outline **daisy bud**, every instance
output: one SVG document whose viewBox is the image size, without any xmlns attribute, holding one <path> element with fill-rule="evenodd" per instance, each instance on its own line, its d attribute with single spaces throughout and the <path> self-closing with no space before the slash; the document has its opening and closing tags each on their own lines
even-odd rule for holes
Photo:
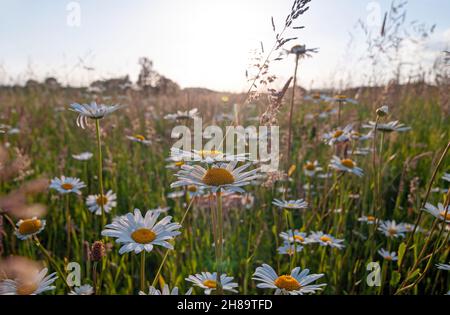
<svg viewBox="0 0 450 315">
<path fill-rule="evenodd" d="M 91 260 L 94 261 L 101 261 L 102 258 L 106 255 L 105 246 L 103 242 L 101 241 L 95 241 L 92 246 L 91 251 Z"/>
<path fill-rule="evenodd" d="M 386 116 L 389 112 L 389 110 L 388 106 L 385 105 L 381 107 L 376 110 L 376 112 L 377 116 L 382 117 Z"/>
</svg>

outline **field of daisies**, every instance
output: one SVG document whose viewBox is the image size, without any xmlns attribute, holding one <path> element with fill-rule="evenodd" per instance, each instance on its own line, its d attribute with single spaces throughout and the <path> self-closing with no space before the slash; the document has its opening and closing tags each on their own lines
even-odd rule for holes
<svg viewBox="0 0 450 315">
<path fill-rule="evenodd" d="M 379 91 L 371 89 L 335 93 L 307 93 L 296 98 L 291 126 L 288 121 L 289 107 L 282 100 L 276 111 L 266 112 L 266 98 L 252 100 L 239 107 L 233 105 L 242 95 L 226 94 L 146 98 L 134 91 L 107 95 L 89 92 L 85 89 L 63 89 L 27 88 L 3 90 L 1 94 L 0 161 L 0 294 L 98 294 L 194 294 L 294 294 L 446 294 L 449 289 L 449 253 L 450 119 L 439 104 L 439 96 L 432 87 L 411 85 L 399 87 L 379 106 Z M 250 160 L 246 154 L 235 155 L 217 150 L 184 151 L 173 149 L 172 128 L 177 125 L 192 127 L 194 119 L 201 117 L 204 125 L 228 126 L 238 119 L 241 125 L 259 125 L 268 116 L 280 126 L 280 165 L 278 171 L 262 172 L 263 161 Z"/>
</svg>

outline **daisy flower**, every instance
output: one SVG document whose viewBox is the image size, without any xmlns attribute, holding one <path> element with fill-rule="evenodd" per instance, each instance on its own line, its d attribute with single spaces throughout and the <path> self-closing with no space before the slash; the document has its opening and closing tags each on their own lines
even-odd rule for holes
<svg viewBox="0 0 450 315">
<path fill-rule="evenodd" d="M 387 105 L 383 105 L 385 106 L 382 106 L 376 110 L 376 112 L 377 116 L 382 117 L 383 117 L 389 114 L 389 107 Z"/>
<path fill-rule="evenodd" d="M 15 135 L 20 133 L 20 129 L 18 128 L 11 128 L 7 133 L 10 135 Z"/>
<path fill-rule="evenodd" d="M 373 133 L 372 131 L 368 131 L 370 132 L 366 134 L 363 134 L 354 130 L 353 129 L 350 133 L 350 138 L 355 141 L 364 141 L 372 138 L 373 137 Z"/>
<path fill-rule="evenodd" d="M 242 154 L 232 155 L 234 154 L 228 155 L 221 151 L 217 150 L 200 150 L 186 151 L 176 148 L 171 148 L 171 158 L 175 161 L 188 161 L 199 162 L 209 164 L 220 162 L 240 161 L 241 162 L 248 160 L 248 154 Z"/>
<path fill-rule="evenodd" d="M 171 223 L 172 216 L 167 216 L 158 222 L 156 222 L 161 213 L 158 211 L 147 211 L 144 218 L 139 209 L 135 209 L 133 214 L 131 213 L 115 218 L 111 224 L 107 225 L 101 234 L 104 236 L 117 238 L 115 242 L 123 244 L 118 253 L 122 254 L 133 251 L 137 254 L 144 250 L 148 252 L 152 251 L 155 244 L 170 249 L 174 247 L 168 242 L 181 233 L 178 231 L 182 226 L 177 223 Z"/>
<path fill-rule="evenodd" d="M 254 196 L 250 194 L 246 194 L 242 196 L 241 201 L 241 205 L 247 209 L 251 209 L 253 207 L 255 198 L 254 197 Z"/>
<path fill-rule="evenodd" d="M 406 230 L 403 224 L 398 224 L 394 221 L 396 220 L 389 221 L 391 220 L 381 221 L 379 228 L 378 226 L 378 230 L 388 237 L 394 237 L 396 238 L 401 237 L 405 237 L 405 234 Z"/>
<path fill-rule="evenodd" d="M 447 222 L 445 223 L 450 223 L 450 206 L 447 206 L 445 209 L 443 204 L 442 203 L 438 203 L 438 207 L 436 207 L 430 203 L 426 203 L 424 210 L 431 214 L 438 219 Z"/>
<path fill-rule="evenodd" d="M 320 246 L 328 246 L 334 248 L 341 249 L 345 247 L 344 243 L 343 245 L 344 239 L 337 239 L 334 237 L 328 234 L 324 234 L 321 230 L 317 232 L 312 232 L 308 238 L 308 242 L 315 243 L 319 243 Z"/>
<path fill-rule="evenodd" d="M 306 233 L 300 232 L 297 230 L 289 230 L 285 232 L 282 232 L 279 234 L 282 239 L 288 242 L 293 243 L 307 244 L 308 242 L 307 236 Z"/>
<path fill-rule="evenodd" d="M 358 104 L 358 102 L 354 99 L 350 98 L 343 94 L 339 94 L 335 96 L 331 99 L 339 103 L 349 103 Z"/>
<path fill-rule="evenodd" d="M 210 168 L 206 169 L 198 165 L 193 166 L 189 165 L 183 165 L 180 171 L 175 175 L 178 179 L 177 181 L 171 184 L 171 188 L 194 185 L 200 188 L 214 192 L 220 191 L 222 189 L 231 192 L 237 192 L 244 193 L 245 191 L 241 187 L 250 184 L 252 180 L 258 178 L 258 174 L 259 169 L 254 169 L 250 171 L 244 171 L 252 164 L 248 163 L 236 168 L 237 160 L 229 163 L 222 163 L 214 165 Z"/>
<path fill-rule="evenodd" d="M 146 139 L 143 135 L 137 134 L 136 135 L 128 136 L 126 136 L 128 139 L 134 142 L 140 143 L 146 145 L 148 145 L 152 143 L 150 140 L 146 140 Z"/>
<path fill-rule="evenodd" d="M 52 179 L 49 187 L 58 191 L 58 192 L 62 194 L 75 193 L 80 195 L 81 193 L 80 189 L 81 189 L 87 186 L 80 179 L 72 177 L 67 177 L 63 176 L 60 178 L 56 178 Z"/>
<path fill-rule="evenodd" d="M 354 148 L 356 149 L 351 149 L 347 150 L 347 155 L 352 155 L 365 156 L 372 152 L 374 150 L 371 148 Z"/>
<path fill-rule="evenodd" d="M 386 123 L 378 123 L 371 121 L 367 124 L 365 124 L 361 127 L 365 128 L 369 128 L 374 129 L 376 124 L 377 130 L 383 132 L 389 132 L 387 133 L 394 132 L 402 132 L 407 131 L 411 129 L 411 127 L 406 126 L 398 121 L 394 121 Z"/>
<path fill-rule="evenodd" d="M 308 207 L 308 205 L 303 199 L 293 200 L 284 201 L 286 200 L 273 199 L 275 200 L 271 203 L 274 205 L 280 208 L 287 209 L 304 209 Z"/>
<path fill-rule="evenodd" d="M 306 95 L 304 98 L 304 100 L 309 100 L 315 102 L 313 103 L 317 103 L 321 101 L 325 101 L 328 100 L 326 96 L 319 93 L 315 93 L 311 95 Z"/>
<path fill-rule="evenodd" d="M 167 196 L 168 198 L 173 199 L 177 199 L 183 197 L 185 194 L 185 192 L 181 190 L 180 191 L 176 191 L 168 193 Z"/>
<path fill-rule="evenodd" d="M 77 287 L 75 287 L 72 291 L 67 294 L 69 295 L 92 295 L 94 292 L 94 290 L 92 286 L 88 284 Z"/>
<path fill-rule="evenodd" d="M 70 105 L 70 110 L 71 110 L 79 114 L 78 115 L 76 122 L 78 126 L 84 129 L 87 124 L 87 119 L 101 119 L 106 116 L 112 113 L 122 107 L 121 105 L 112 105 L 98 104 L 95 102 L 88 104 L 81 104 L 75 103 Z"/>
<path fill-rule="evenodd" d="M 370 215 L 368 216 L 367 216 L 364 215 L 359 218 L 358 219 L 359 222 L 364 222 L 370 225 L 374 224 L 378 222 L 378 218 L 375 217 Z"/>
<path fill-rule="evenodd" d="M 164 119 L 169 120 L 175 120 L 192 119 L 197 118 L 199 113 L 197 108 L 194 108 L 194 109 L 187 111 L 177 111 L 177 112 L 172 114 L 168 114 L 164 116 Z"/>
<path fill-rule="evenodd" d="M 445 173 L 442 177 L 443 180 L 450 182 L 450 173 Z"/>
<path fill-rule="evenodd" d="M 341 159 L 334 155 L 329 165 L 329 167 L 334 169 L 338 171 L 346 172 L 362 177 L 364 173 L 362 169 L 356 166 L 357 164 L 353 160 L 349 159 Z"/>
<path fill-rule="evenodd" d="M 96 195 L 89 195 L 86 199 L 86 204 L 90 212 L 91 212 L 97 215 L 101 215 L 102 213 L 102 205 L 105 212 L 105 213 L 109 213 L 110 212 L 112 208 L 116 207 L 117 203 L 116 201 L 117 197 L 110 189 L 107 193 L 102 196 L 100 194 Z"/>
<path fill-rule="evenodd" d="M 437 266 L 436 267 L 441 270 L 448 271 L 450 271 L 450 264 L 446 264 L 440 263 L 435 265 Z"/>
<path fill-rule="evenodd" d="M 202 273 L 191 275 L 187 278 L 184 279 L 187 281 L 193 283 L 193 285 L 201 288 L 205 290 L 205 294 L 209 295 L 213 290 L 216 290 L 217 284 L 216 280 L 217 278 L 217 272 L 212 273 L 208 272 L 202 272 Z M 220 275 L 220 280 L 223 290 L 232 292 L 237 294 L 238 290 L 233 289 L 239 286 L 236 282 L 232 282 L 234 277 L 228 277 L 225 273 Z"/>
<path fill-rule="evenodd" d="M 174 287 L 171 291 L 170 289 L 168 285 L 169 284 L 165 284 L 162 290 L 159 290 L 152 286 L 149 287 L 149 291 L 150 292 L 146 293 L 142 291 L 139 292 L 139 295 L 179 295 L 179 291 L 178 287 Z M 191 295 L 193 289 L 191 287 L 186 293 L 185 295 Z"/>
<path fill-rule="evenodd" d="M 337 129 L 328 133 L 324 134 L 322 138 L 325 142 L 326 143 L 331 146 L 337 143 L 340 143 L 345 142 L 350 140 L 351 135 L 352 125 L 350 124 L 348 125 L 342 129 Z"/>
<path fill-rule="evenodd" d="M 319 164 L 317 160 L 313 162 L 307 161 L 306 162 L 303 167 L 305 175 L 309 177 L 314 177 L 316 173 L 317 172 L 322 171 L 322 169 L 319 165 Z"/>
<path fill-rule="evenodd" d="M 402 223 L 404 228 L 406 232 L 413 232 L 415 225 L 416 224 L 406 223 Z M 417 226 L 416 229 L 416 233 L 423 232 L 424 232 L 423 228 L 422 228 L 419 226 Z"/>
<path fill-rule="evenodd" d="M 176 157 L 170 157 L 165 160 L 169 162 L 165 167 L 168 169 L 175 170 L 177 170 L 176 171 L 180 169 L 186 162 L 180 158 Z"/>
<path fill-rule="evenodd" d="M 165 207 L 157 206 L 159 207 L 152 209 L 147 210 L 150 211 L 157 211 L 161 213 L 165 213 L 169 211 L 167 210 L 170 210 L 170 207 Z"/>
<path fill-rule="evenodd" d="M 290 256 L 294 255 L 297 251 L 297 253 L 302 251 L 303 249 L 303 247 L 299 245 L 288 243 L 290 242 L 285 242 L 283 245 L 277 248 L 278 253 L 281 254 L 285 255 L 286 254 Z"/>
<path fill-rule="evenodd" d="M 55 273 L 47 275 L 48 270 L 49 269 L 45 268 L 40 271 L 36 271 L 34 275 L 29 276 L 29 279 L 18 279 L 14 280 L 8 279 L 0 281 L 0 295 L 36 295 L 48 291 L 54 290 L 56 287 L 51 285 L 58 278 Z"/>
<path fill-rule="evenodd" d="M 386 260 L 389 261 L 396 261 L 398 260 L 397 253 L 394 251 L 390 252 L 382 248 L 377 252 Z"/>
<path fill-rule="evenodd" d="M 84 153 L 77 154 L 73 154 L 72 157 L 77 160 L 81 161 L 85 161 L 90 160 L 93 156 L 94 155 L 90 152 L 82 152 Z"/>
<path fill-rule="evenodd" d="M 16 223 L 17 227 L 15 231 L 16 236 L 21 240 L 25 240 L 30 238 L 35 235 L 39 234 L 40 232 L 44 230 L 46 224 L 46 220 L 37 219 L 38 218 L 34 217 L 31 219 L 20 220 L 17 224 Z"/>
<path fill-rule="evenodd" d="M 308 268 L 301 271 L 300 267 L 297 267 L 292 270 L 290 275 L 283 275 L 279 276 L 272 267 L 264 263 L 261 267 L 257 267 L 252 279 L 262 283 L 257 284 L 257 288 L 268 289 L 275 289 L 275 295 L 301 295 L 311 293 L 316 293 L 316 291 L 320 291 L 327 284 L 310 284 L 313 282 L 324 276 L 324 274 L 309 274 Z"/>
</svg>

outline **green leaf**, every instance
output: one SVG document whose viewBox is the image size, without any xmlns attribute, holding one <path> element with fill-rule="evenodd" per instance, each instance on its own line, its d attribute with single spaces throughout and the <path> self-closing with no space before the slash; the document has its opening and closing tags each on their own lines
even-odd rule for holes
<svg viewBox="0 0 450 315">
<path fill-rule="evenodd" d="M 404 256 L 404 255 L 406 251 L 406 244 L 403 242 L 402 242 L 399 247 L 398 252 L 398 259 L 397 263 L 398 267 L 400 267 L 402 263 Z"/>
<path fill-rule="evenodd" d="M 393 271 L 390 282 L 391 287 L 392 286 L 396 286 L 399 282 L 401 278 L 401 274 L 397 271 Z"/>
<path fill-rule="evenodd" d="M 411 280 L 413 279 L 420 274 L 420 268 L 417 269 L 413 272 L 411 274 L 407 279 L 407 280 Z"/>
</svg>

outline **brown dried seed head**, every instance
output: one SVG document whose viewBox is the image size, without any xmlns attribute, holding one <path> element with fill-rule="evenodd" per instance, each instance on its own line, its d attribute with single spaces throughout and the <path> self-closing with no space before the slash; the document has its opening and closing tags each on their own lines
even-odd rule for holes
<svg viewBox="0 0 450 315">
<path fill-rule="evenodd" d="M 91 251 L 91 260 L 94 261 L 100 261 L 106 254 L 105 246 L 103 242 L 101 241 L 95 241 L 92 246 Z"/>
</svg>

